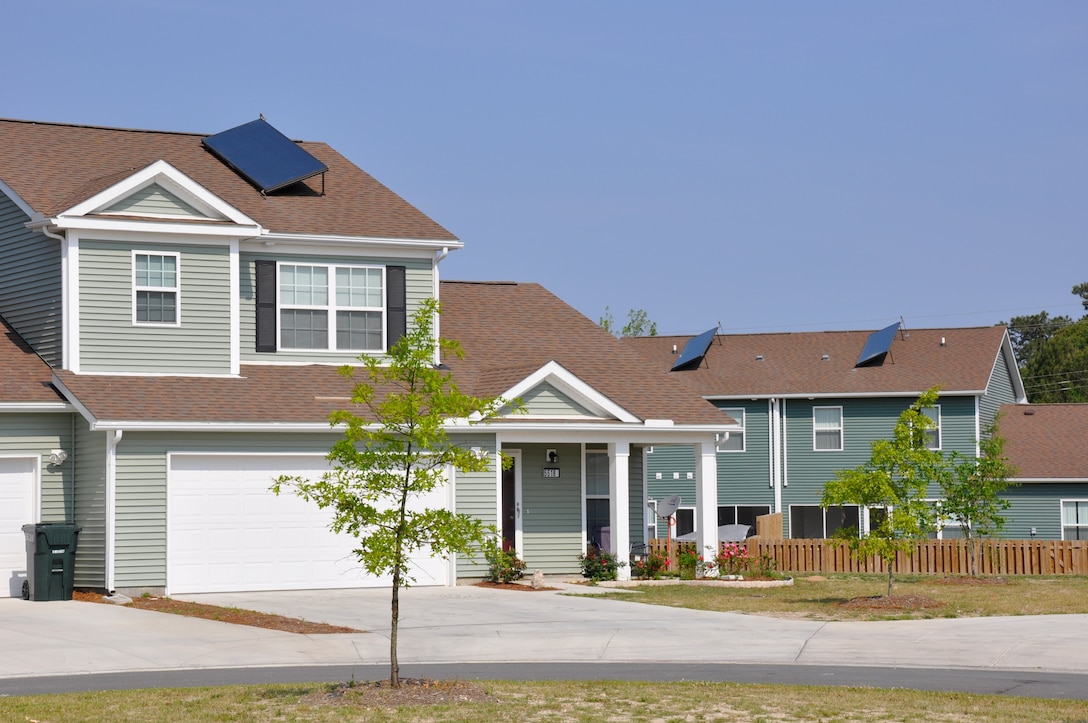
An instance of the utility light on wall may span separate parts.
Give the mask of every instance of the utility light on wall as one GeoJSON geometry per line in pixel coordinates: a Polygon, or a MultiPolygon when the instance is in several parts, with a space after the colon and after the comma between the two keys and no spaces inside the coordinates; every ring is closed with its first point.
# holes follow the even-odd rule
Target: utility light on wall
{"type": "Polygon", "coordinates": [[[55,449],[50,452],[49,458],[50,464],[57,466],[61,465],[69,457],[66,451],[59,449],[55,449]]]}
{"type": "Polygon", "coordinates": [[[478,459],[484,459],[488,457],[488,451],[478,446],[474,446],[470,448],[471,453],[478,459]]]}
{"type": "Polygon", "coordinates": [[[546,463],[551,464],[558,463],[558,454],[557,450],[553,448],[546,449],[546,463]]]}

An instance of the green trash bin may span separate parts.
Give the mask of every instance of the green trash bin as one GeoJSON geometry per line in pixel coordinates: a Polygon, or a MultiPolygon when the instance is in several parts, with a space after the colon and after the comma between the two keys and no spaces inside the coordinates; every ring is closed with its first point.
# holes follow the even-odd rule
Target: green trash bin
{"type": "Polygon", "coordinates": [[[27,549],[27,579],[24,585],[23,598],[34,601],[71,600],[74,586],[74,563],[80,527],[69,523],[36,523],[23,526],[27,549]]]}

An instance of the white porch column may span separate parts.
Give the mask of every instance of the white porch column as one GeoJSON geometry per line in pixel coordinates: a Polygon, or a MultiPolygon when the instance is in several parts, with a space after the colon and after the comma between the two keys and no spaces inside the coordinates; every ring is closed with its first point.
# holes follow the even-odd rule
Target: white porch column
{"type": "Polygon", "coordinates": [[[694,445],[696,476],[696,532],[699,555],[707,555],[707,546],[716,551],[718,546],[717,527],[717,508],[718,502],[716,460],[716,448],[713,438],[708,441],[700,442],[694,445]]]}
{"type": "MultiPolygon", "coordinates": [[[[609,497],[611,540],[611,552],[615,554],[617,562],[629,564],[630,552],[629,474],[630,443],[623,442],[608,444],[609,466],[609,497]]],[[[624,565],[618,568],[617,575],[619,580],[630,580],[630,565],[624,565]]]]}

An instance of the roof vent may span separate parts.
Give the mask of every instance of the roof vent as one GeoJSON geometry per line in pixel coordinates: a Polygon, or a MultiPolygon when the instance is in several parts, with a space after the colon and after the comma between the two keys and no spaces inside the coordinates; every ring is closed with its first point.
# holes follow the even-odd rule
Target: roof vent
{"type": "Polygon", "coordinates": [[[756,360],[759,361],[763,361],[764,357],[761,353],[756,356],[756,360]]]}
{"type": "Polygon", "coordinates": [[[941,337],[940,344],[941,347],[945,347],[946,345],[946,341],[945,337],[941,337]]]}
{"type": "Polygon", "coordinates": [[[1025,410],[1024,411],[1024,415],[1029,416],[1036,414],[1034,409],[1027,409],[1025,410]]]}
{"type": "Polygon", "coordinates": [[[830,358],[828,354],[823,354],[821,358],[821,360],[825,362],[828,361],[829,361],[830,358]]]}

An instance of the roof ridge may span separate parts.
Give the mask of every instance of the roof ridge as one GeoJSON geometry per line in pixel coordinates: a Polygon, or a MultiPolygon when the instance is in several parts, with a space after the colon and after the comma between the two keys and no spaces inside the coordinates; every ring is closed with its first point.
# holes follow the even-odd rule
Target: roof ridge
{"type": "Polygon", "coordinates": [[[5,118],[0,118],[0,122],[30,125],[76,128],[133,133],[144,133],[183,136],[206,137],[214,134],[180,131],[171,131],[150,129],[132,128],[60,122],[52,121],[39,121],[23,119],[5,118]]]}

